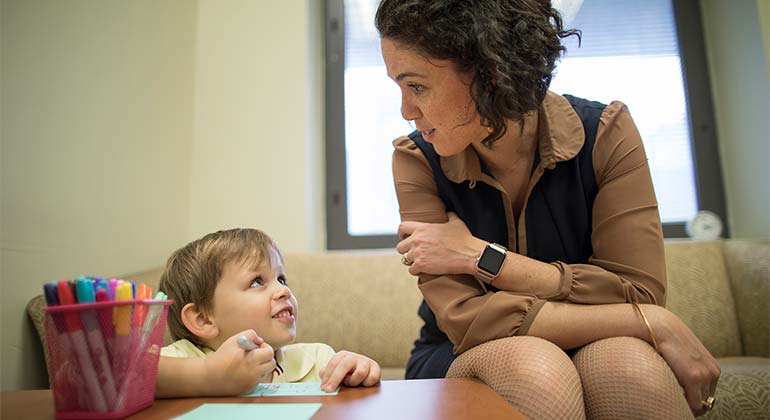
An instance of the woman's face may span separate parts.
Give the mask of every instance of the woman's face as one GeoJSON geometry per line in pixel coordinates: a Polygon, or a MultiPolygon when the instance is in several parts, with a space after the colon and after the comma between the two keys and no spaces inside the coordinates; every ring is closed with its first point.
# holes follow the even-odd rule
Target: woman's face
{"type": "Polygon", "coordinates": [[[432,144],[439,155],[449,156],[462,152],[470,143],[480,141],[488,135],[486,128],[481,125],[474,101],[470,94],[470,86],[473,77],[471,73],[458,71],[453,63],[448,60],[429,59],[404,45],[384,37],[381,41],[381,48],[388,76],[396,82],[401,90],[402,101],[401,110],[403,119],[414,121],[417,130],[421,132],[424,139],[432,144]]]}

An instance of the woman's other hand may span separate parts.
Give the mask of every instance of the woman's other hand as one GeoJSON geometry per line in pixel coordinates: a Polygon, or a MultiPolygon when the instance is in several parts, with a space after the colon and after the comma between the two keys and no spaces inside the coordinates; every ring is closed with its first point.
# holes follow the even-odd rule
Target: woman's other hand
{"type": "Polygon", "coordinates": [[[404,258],[404,263],[409,265],[409,272],[414,275],[425,274],[441,275],[452,274],[473,274],[475,270],[475,263],[477,258],[486,245],[486,242],[473,236],[465,224],[455,213],[449,212],[447,223],[427,223],[407,221],[401,223],[398,230],[398,235],[401,240],[395,248],[404,258]]]}
{"type": "Polygon", "coordinates": [[[661,355],[668,364],[685,392],[685,397],[694,415],[699,417],[707,411],[703,402],[714,395],[721,370],[716,360],[683,321],[664,308],[654,305],[640,305],[648,316],[653,330],[657,338],[661,355]]]}

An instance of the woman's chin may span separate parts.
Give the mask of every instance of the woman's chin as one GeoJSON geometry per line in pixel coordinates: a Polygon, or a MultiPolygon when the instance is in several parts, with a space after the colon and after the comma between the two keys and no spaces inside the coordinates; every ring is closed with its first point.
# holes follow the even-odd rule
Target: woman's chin
{"type": "Polygon", "coordinates": [[[437,154],[442,157],[447,157],[452,156],[458,154],[465,149],[457,149],[457,147],[447,147],[446,145],[438,144],[433,144],[434,149],[437,154]]]}

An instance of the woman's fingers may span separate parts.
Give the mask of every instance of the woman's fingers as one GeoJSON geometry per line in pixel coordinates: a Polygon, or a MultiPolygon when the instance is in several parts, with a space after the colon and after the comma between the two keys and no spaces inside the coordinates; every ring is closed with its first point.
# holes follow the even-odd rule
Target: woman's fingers
{"type": "Polygon", "coordinates": [[[423,224],[422,222],[406,221],[399,224],[397,234],[400,240],[407,239],[419,226],[423,224]]]}
{"type": "Polygon", "coordinates": [[[396,246],[396,248],[397,252],[403,255],[405,253],[409,252],[412,247],[412,239],[411,237],[400,241],[396,246]]]}
{"type": "Polygon", "coordinates": [[[686,400],[693,414],[697,416],[704,414],[707,410],[704,404],[715,391],[720,372],[718,364],[714,358],[700,341],[683,321],[664,309],[652,306],[648,306],[653,316],[653,329],[659,333],[658,337],[662,356],[666,361],[684,390],[686,400]]]}

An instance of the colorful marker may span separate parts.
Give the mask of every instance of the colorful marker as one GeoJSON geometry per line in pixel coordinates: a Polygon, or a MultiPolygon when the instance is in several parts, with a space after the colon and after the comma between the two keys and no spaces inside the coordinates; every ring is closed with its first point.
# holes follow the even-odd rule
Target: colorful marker
{"type": "MultiPolygon", "coordinates": [[[[113,319],[113,323],[115,327],[114,350],[115,357],[113,359],[113,372],[118,383],[122,383],[123,377],[126,372],[127,362],[126,357],[130,349],[131,306],[132,305],[119,305],[114,308],[113,319]]],[[[119,302],[132,300],[132,288],[129,283],[123,282],[117,286],[116,291],[115,301],[119,302]]]]}
{"type": "MultiPolygon", "coordinates": [[[[109,361],[107,350],[98,320],[96,311],[93,309],[87,309],[80,312],[83,325],[85,327],[86,335],[93,359],[96,372],[105,397],[105,401],[109,409],[115,408],[116,394],[116,388],[112,373],[112,367],[109,361]]],[[[90,279],[78,279],[77,284],[77,293],[78,303],[86,304],[95,302],[95,295],[93,283],[90,279]]]]}
{"type": "MultiPolygon", "coordinates": [[[[128,379],[137,371],[137,367],[146,353],[150,338],[162,314],[163,309],[163,305],[159,304],[153,304],[148,311],[146,307],[150,303],[137,304],[138,308],[144,306],[144,311],[139,311],[147,313],[140,331],[136,346],[132,346],[132,352],[130,356],[130,361],[128,365],[128,373],[121,386],[118,396],[116,411],[124,409],[127,403],[126,399],[129,395],[128,388],[132,381],[128,379]]],[[[151,289],[144,284],[139,287],[139,296],[146,296],[151,297],[151,289]]],[[[162,292],[158,292],[154,300],[166,300],[167,296],[162,292]]],[[[136,309],[133,314],[136,315],[136,309]]],[[[137,320],[135,315],[135,321],[137,320]]]]}
{"type": "MultiPolygon", "coordinates": [[[[90,401],[94,411],[101,412],[105,412],[109,410],[103,393],[98,381],[92,361],[85,343],[85,337],[81,327],[79,314],[75,311],[68,311],[63,314],[66,329],[68,333],[89,393],[91,397],[90,401]]],[[[59,281],[57,288],[58,300],[61,305],[70,305],[76,303],[70,287],[70,283],[66,281],[59,281]]]]}

